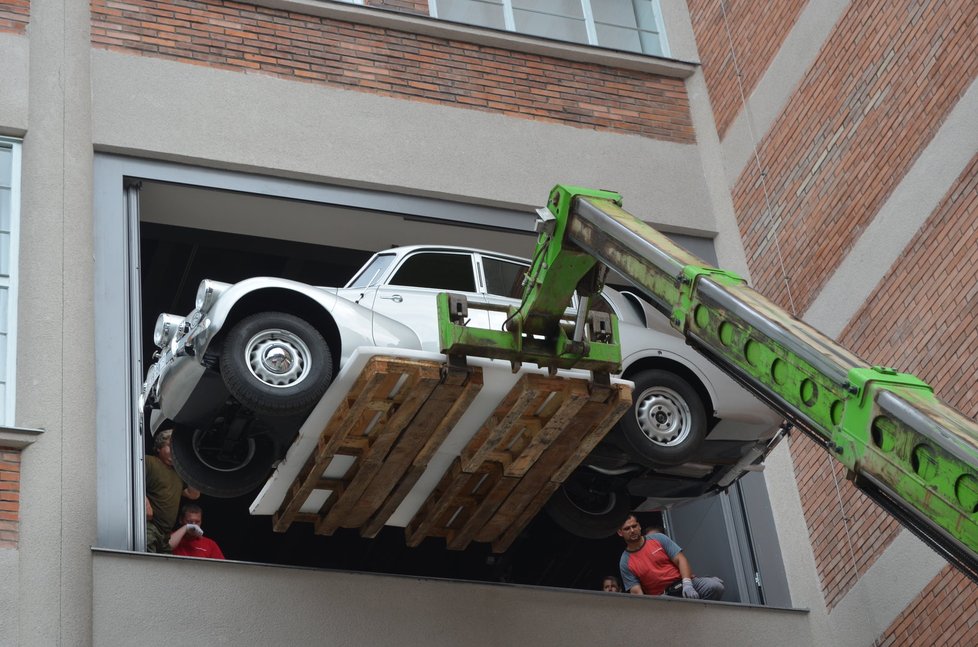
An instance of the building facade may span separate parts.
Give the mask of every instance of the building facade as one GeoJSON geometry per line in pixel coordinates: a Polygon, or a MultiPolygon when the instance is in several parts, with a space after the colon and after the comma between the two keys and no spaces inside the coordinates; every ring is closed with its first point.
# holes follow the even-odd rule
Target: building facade
{"type": "MultiPolygon", "coordinates": [[[[138,554],[141,450],[134,399],[146,357],[143,340],[153,287],[187,282],[161,260],[186,254],[191,267],[198,239],[247,251],[254,240],[300,242],[327,248],[337,276],[371,250],[417,241],[473,245],[526,255],[533,210],[557,181],[618,190],[632,213],[715,254],[719,265],[748,274],[758,290],[871,361],[916,373],[969,418],[978,414],[974,317],[978,148],[977,7],[973,2],[666,0],[360,0],[165,0],[0,0],[0,442],[0,644],[124,644],[153,634],[159,643],[336,642],[431,644],[591,643],[647,637],[647,614],[682,625],[689,644],[784,644],[785,634],[809,645],[975,644],[978,588],[861,495],[827,454],[797,433],[769,456],[763,484],[787,582],[788,609],[613,598],[592,593],[230,563],[199,563],[138,554]],[[207,627],[185,620],[204,605],[207,627]]],[[[303,258],[293,255],[288,269],[301,274],[303,258]]]]}

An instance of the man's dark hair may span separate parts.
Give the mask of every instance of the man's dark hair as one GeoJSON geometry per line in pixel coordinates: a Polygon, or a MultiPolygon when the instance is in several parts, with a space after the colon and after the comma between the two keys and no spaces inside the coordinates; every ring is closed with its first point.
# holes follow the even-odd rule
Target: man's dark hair
{"type": "Polygon", "coordinates": [[[180,515],[181,519],[185,517],[188,513],[195,513],[202,514],[202,510],[201,506],[195,503],[185,503],[181,508],[180,515]]]}
{"type": "Polygon", "coordinates": [[[634,518],[637,523],[638,519],[634,512],[630,512],[621,518],[619,525],[618,523],[618,528],[622,527],[627,523],[629,519],[634,518]]]}

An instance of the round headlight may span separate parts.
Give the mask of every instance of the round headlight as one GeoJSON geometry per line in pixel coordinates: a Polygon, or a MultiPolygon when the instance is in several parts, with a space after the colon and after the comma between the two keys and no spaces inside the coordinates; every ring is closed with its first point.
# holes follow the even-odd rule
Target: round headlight
{"type": "Polygon", "coordinates": [[[183,318],[176,315],[163,313],[158,318],[155,325],[153,339],[155,344],[158,348],[163,349],[167,346],[183,321],[183,318]]]}
{"type": "Polygon", "coordinates": [[[199,284],[195,300],[195,309],[204,311],[208,310],[216,300],[218,296],[226,290],[229,284],[206,279],[199,284]]]}

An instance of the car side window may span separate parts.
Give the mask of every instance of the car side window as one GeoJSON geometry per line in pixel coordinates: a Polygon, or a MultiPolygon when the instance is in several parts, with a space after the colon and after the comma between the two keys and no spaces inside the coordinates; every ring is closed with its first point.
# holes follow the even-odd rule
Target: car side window
{"type": "Polygon", "coordinates": [[[411,255],[399,266],[389,284],[434,289],[467,292],[476,292],[471,256],[467,254],[435,253],[424,252],[411,255]]]}
{"type": "Polygon", "coordinates": [[[349,288],[363,288],[378,284],[380,278],[390,265],[395,257],[393,254],[382,254],[374,257],[368,264],[346,287],[349,288]]]}
{"type": "Polygon", "coordinates": [[[524,264],[483,256],[482,261],[487,287],[487,292],[492,295],[516,299],[521,299],[523,288],[523,278],[529,267],[524,264]]]}

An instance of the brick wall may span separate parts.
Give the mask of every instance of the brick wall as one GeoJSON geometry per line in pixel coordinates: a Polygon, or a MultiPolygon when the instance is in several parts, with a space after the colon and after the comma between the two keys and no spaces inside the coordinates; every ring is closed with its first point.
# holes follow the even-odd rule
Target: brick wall
{"type": "Polygon", "coordinates": [[[742,109],[744,96],[749,97],[779,49],[808,0],[782,0],[778,2],[758,2],[754,0],[689,0],[688,4],[705,80],[707,85],[719,136],[722,140],[727,130],[742,109]]]}
{"type": "Polygon", "coordinates": [[[975,377],[978,373],[978,158],[977,154],[952,186],[938,207],[910,242],[900,258],[840,336],[840,340],[863,357],[916,374],[933,386],[940,397],[968,417],[978,417],[978,390],[975,377]]]}
{"type": "Polygon", "coordinates": [[[695,141],[683,80],[523,53],[221,0],[92,0],[92,41],[96,46],[231,70],[258,73],[408,99],[496,112],[519,117],[687,143],[695,141]]]}
{"type": "Polygon", "coordinates": [[[978,4],[971,0],[936,2],[869,0],[853,3],[840,19],[786,107],[758,147],[766,176],[762,182],[755,164],[748,164],[733,190],[734,203],[755,288],[786,307],[790,305],[773,235],[777,236],[796,311],[803,312],[930,139],[978,71],[978,4]]]}
{"type": "MultiPolygon", "coordinates": [[[[958,178],[886,276],[839,337],[841,343],[872,362],[895,367],[915,374],[930,383],[942,399],[972,419],[978,415],[978,279],[978,154],[958,178]]],[[[790,445],[817,566],[828,606],[833,607],[884,550],[900,531],[900,526],[846,481],[841,467],[830,466],[828,456],[811,442],[803,440],[790,445]]],[[[978,585],[973,585],[972,595],[978,595],[978,585]]]]}
{"type": "Polygon", "coordinates": [[[17,547],[19,535],[20,471],[20,451],[18,450],[0,447],[0,548],[17,547]]]}
{"type": "Polygon", "coordinates": [[[830,610],[835,607],[898,534],[901,527],[894,519],[880,510],[877,505],[853,486],[846,478],[846,469],[818,445],[799,433],[791,438],[790,450],[821,587],[826,604],[830,610]]]}
{"type": "Polygon", "coordinates": [[[0,32],[8,32],[21,33],[25,32],[29,19],[29,12],[30,0],[0,0],[0,32]]]}
{"type": "Polygon", "coordinates": [[[978,643],[978,587],[959,572],[948,566],[928,585],[890,626],[876,642],[877,647],[902,647],[906,645],[939,645],[951,647],[972,647],[978,643]]]}

